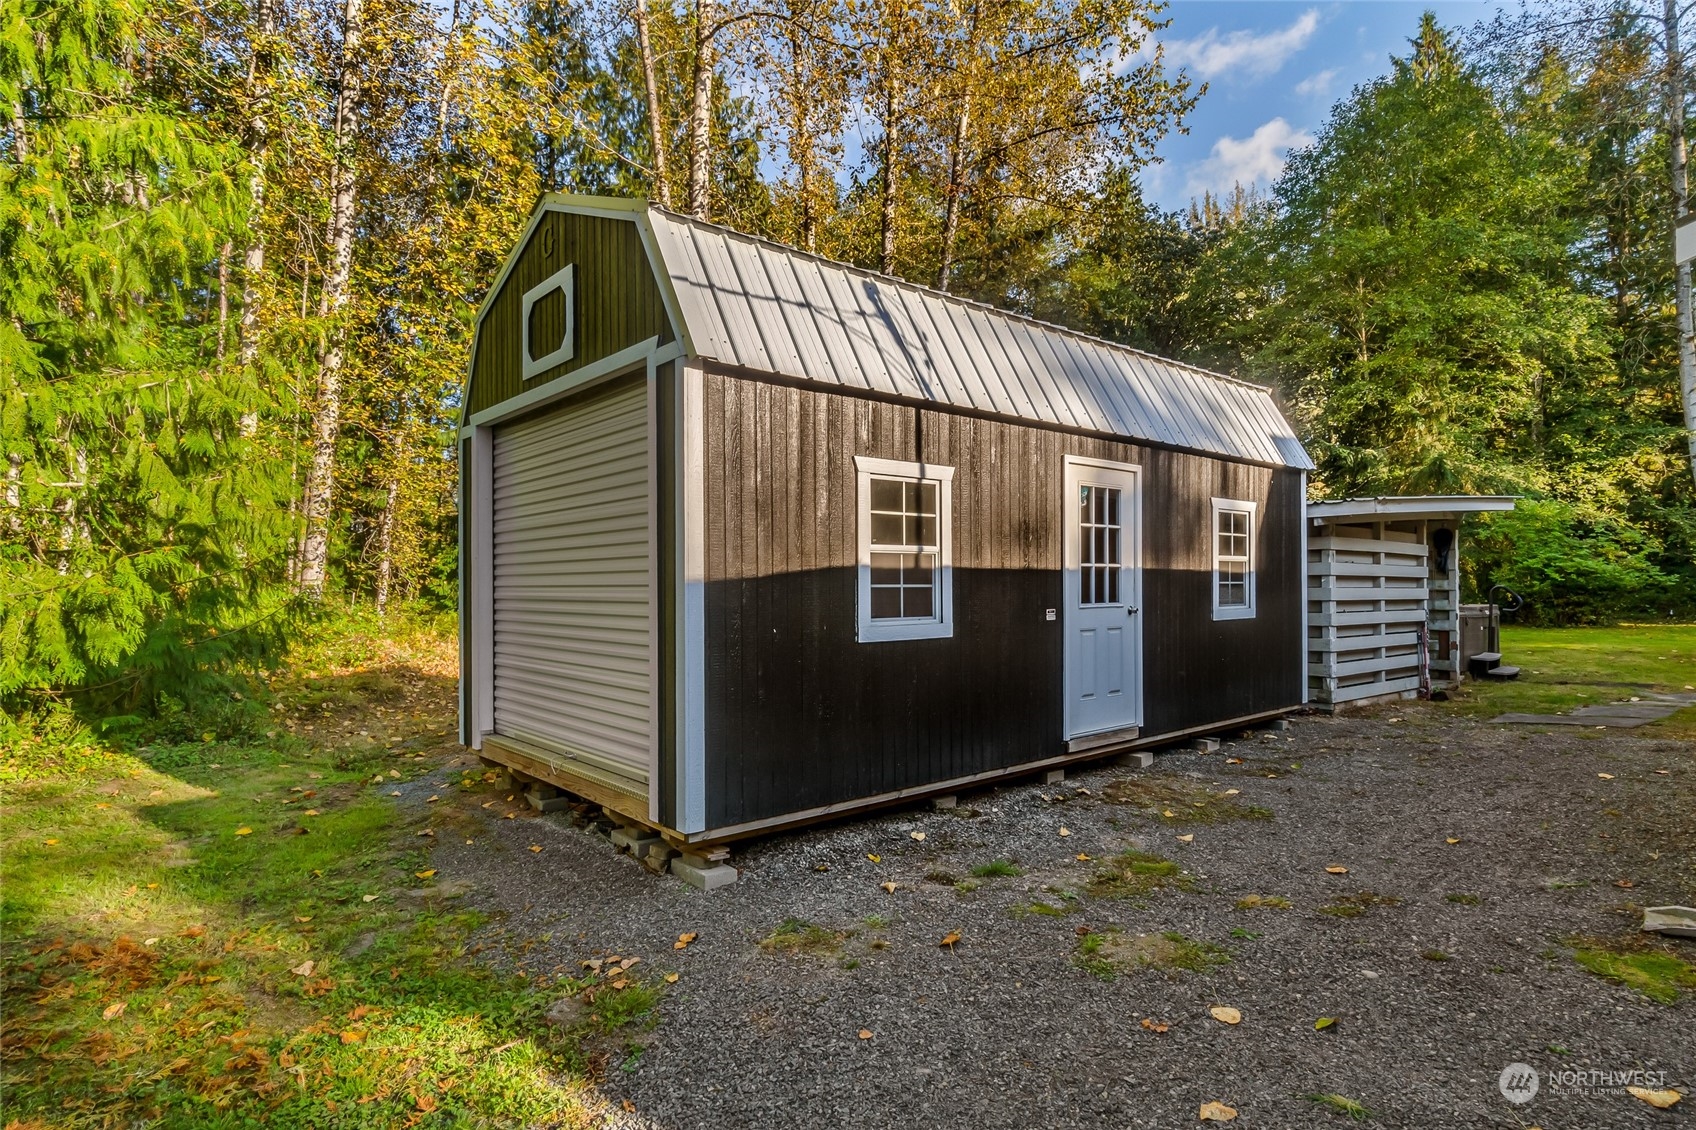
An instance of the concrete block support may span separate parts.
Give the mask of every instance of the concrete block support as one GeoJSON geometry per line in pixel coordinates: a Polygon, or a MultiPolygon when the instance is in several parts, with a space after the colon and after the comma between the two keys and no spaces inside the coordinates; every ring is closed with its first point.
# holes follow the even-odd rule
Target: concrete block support
{"type": "Polygon", "coordinates": [[[635,828],[626,826],[618,828],[611,832],[610,839],[614,847],[640,859],[648,854],[654,846],[663,844],[662,838],[656,833],[644,828],[635,828]]]}
{"type": "Polygon", "coordinates": [[[1048,770],[1044,774],[1043,783],[1047,785],[1057,784],[1063,782],[1067,772],[1062,768],[1048,770]]]}
{"type": "Polygon", "coordinates": [[[1216,752],[1220,746],[1219,739],[1210,737],[1197,737],[1188,743],[1189,748],[1202,753],[1209,753],[1216,752]]]}
{"type": "Polygon", "coordinates": [[[1292,724],[1288,718],[1280,718],[1274,720],[1268,724],[1268,729],[1275,731],[1287,731],[1291,728],[1292,724]]]}
{"type": "Polygon", "coordinates": [[[949,795],[932,798],[931,803],[932,810],[941,811],[955,809],[958,805],[958,796],[951,794],[949,795]]]}
{"type": "Polygon", "coordinates": [[[1146,750],[1135,750],[1126,752],[1118,755],[1111,760],[1114,765],[1143,769],[1151,768],[1154,762],[1154,752],[1146,750]]]}
{"type": "Polygon", "coordinates": [[[691,853],[684,853],[670,860],[670,868],[673,875],[688,884],[704,891],[712,891],[735,883],[739,875],[735,868],[723,863],[710,863],[691,853]]]}
{"type": "Polygon", "coordinates": [[[536,810],[543,813],[549,813],[566,809],[573,803],[573,798],[554,786],[539,782],[534,784],[526,791],[525,796],[530,805],[536,810]]]}

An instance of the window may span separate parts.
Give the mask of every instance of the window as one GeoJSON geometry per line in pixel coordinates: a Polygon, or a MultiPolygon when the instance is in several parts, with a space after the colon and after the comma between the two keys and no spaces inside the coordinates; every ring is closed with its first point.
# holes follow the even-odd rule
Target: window
{"type": "Polygon", "coordinates": [[[1254,531],[1257,503],[1216,498],[1212,502],[1213,607],[1215,620],[1251,618],[1255,615],[1255,570],[1254,531]]]}
{"type": "Polygon", "coordinates": [[[1121,489],[1092,485],[1079,485],[1080,602],[1081,607],[1120,604],[1120,580],[1123,570],[1121,558],[1122,527],[1120,513],[1121,489]]]}
{"type": "Polygon", "coordinates": [[[858,640],[866,642],[947,637],[952,635],[951,488],[954,468],[860,457],[856,457],[858,488],[858,640]]]}

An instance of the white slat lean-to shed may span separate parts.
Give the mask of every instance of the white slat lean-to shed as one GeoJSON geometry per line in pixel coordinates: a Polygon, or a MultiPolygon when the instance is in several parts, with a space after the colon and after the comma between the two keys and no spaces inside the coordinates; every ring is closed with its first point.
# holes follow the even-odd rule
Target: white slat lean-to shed
{"type": "Polygon", "coordinates": [[[1318,707],[1413,697],[1427,678],[1431,687],[1457,684],[1462,676],[1461,633],[1460,523],[1466,515],[1513,509],[1515,498],[1508,496],[1406,496],[1350,499],[1307,503],[1309,700],[1318,707]],[[1421,630],[1428,640],[1422,655],[1421,630]]]}

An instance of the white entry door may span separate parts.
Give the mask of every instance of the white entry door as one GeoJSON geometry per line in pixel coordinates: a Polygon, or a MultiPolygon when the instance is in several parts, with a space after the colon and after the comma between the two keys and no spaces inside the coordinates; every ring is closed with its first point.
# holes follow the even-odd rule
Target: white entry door
{"type": "Polygon", "coordinates": [[[1140,726],[1142,711],[1141,674],[1140,471],[1134,466],[1068,456],[1066,464],[1063,518],[1065,525],[1065,641],[1066,738],[1100,734],[1140,726]]]}

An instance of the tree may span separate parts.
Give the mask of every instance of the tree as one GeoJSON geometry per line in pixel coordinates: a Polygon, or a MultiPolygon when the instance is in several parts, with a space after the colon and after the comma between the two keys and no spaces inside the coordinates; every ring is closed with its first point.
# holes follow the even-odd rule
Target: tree
{"type": "Polygon", "coordinates": [[[1577,162],[1510,120],[1428,13],[1406,58],[1394,61],[1394,72],[1339,105],[1311,149],[1294,154],[1276,188],[1282,210],[1240,261],[1259,270],[1264,311],[1238,330],[1256,368],[1279,372],[1311,431],[1325,487],[1336,493],[1526,489],[1537,480],[1529,469],[1546,454],[1551,397],[1559,388],[1583,386],[1606,372],[1606,311],[1572,281],[1568,253],[1581,230],[1571,217],[1579,183],[1577,162]]]}
{"type": "Polygon", "coordinates": [[[0,7],[0,101],[10,106],[10,159],[0,164],[0,253],[13,268],[0,274],[0,437],[8,459],[6,537],[0,540],[0,710],[17,711],[30,695],[72,694],[104,714],[146,709],[161,693],[185,696],[205,687],[232,658],[260,659],[279,648],[292,606],[281,577],[287,548],[286,475],[241,425],[249,404],[239,379],[216,366],[215,282],[223,248],[247,237],[247,161],[238,146],[207,131],[200,110],[219,90],[192,85],[208,73],[196,63],[209,27],[191,10],[170,5],[72,4],[57,0],[6,0],[0,7]]]}
{"type": "Polygon", "coordinates": [[[331,166],[330,215],[326,240],[330,250],[330,264],[320,293],[319,316],[328,321],[320,357],[312,424],[312,454],[302,504],[305,526],[299,574],[300,589],[310,597],[323,596],[329,557],[331,506],[342,398],[341,385],[346,329],[340,318],[347,302],[353,259],[358,183],[355,166],[362,60],[360,53],[364,16],[363,0],[344,0],[331,166]]]}

